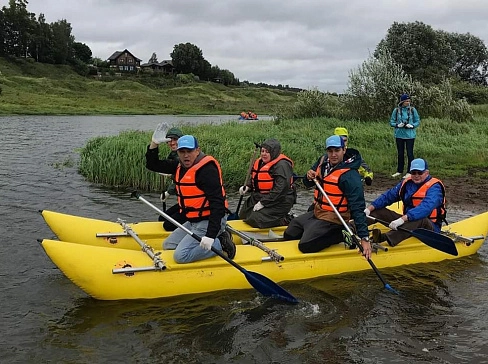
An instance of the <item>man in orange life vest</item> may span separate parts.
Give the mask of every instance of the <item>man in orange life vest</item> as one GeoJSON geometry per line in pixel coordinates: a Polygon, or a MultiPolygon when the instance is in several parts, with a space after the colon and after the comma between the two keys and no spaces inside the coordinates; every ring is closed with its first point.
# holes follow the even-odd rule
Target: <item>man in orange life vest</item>
{"type": "Polygon", "coordinates": [[[245,202],[238,217],[253,227],[262,228],[268,228],[288,224],[290,219],[289,213],[293,205],[296,201],[296,190],[293,184],[293,163],[290,158],[281,153],[281,146],[278,140],[274,139],[267,139],[261,146],[261,155],[254,163],[251,173],[251,178],[248,186],[240,186],[239,193],[243,195],[251,191],[251,194],[245,202]]]}
{"type": "MultiPolygon", "coordinates": [[[[361,240],[365,258],[369,259],[371,255],[371,245],[369,241],[368,232],[364,210],[365,203],[363,187],[358,170],[362,159],[359,153],[348,155],[348,159],[344,160],[346,149],[344,141],[339,135],[334,135],[326,139],[326,154],[318,159],[308,172],[303,182],[308,187],[316,186],[312,179],[317,178],[329,198],[343,219],[347,222],[350,218],[354,220],[356,231],[361,240]]],[[[320,251],[330,246],[345,241],[342,232],[345,228],[325,197],[324,197],[316,187],[314,195],[314,209],[293,219],[284,233],[285,240],[299,239],[298,248],[302,253],[312,253],[320,251]]]]}
{"type": "Polygon", "coordinates": [[[443,184],[439,179],[432,177],[429,173],[427,162],[423,159],[419,158],[413,160],[410,167],[411,176],[404,179],[395,186],[381,195],[368,206],[364,211],[366,215],[392,222],[388,225],[392,230],[383,235],[379,229],[373,229],[373,241],[376,243],[387,241],[390,246],[396,246],[411,235],[407,232],[397,230],[397,227],[404,226],[407,230],[412,230],[418,228],[423,228],[439,232],[443,221],[445,221],[446,214],[445,203],[445,189],[443,184]],[[403,214],[401,215],[385,207],[397,201],[403,201],[403,214]]]}
{"type": "Polygon", "coordinates": [[[158,144],[151,142],[147,149],[146,156],[146,168],[156,172],[174,174],[176,191],[180,212],[186,216],[186,221],[183,225],[194,233],[202,238],[200,243],[180,228],[173,231],[163,243],[163,250],[174,250],[174,260],[178,263],[187,263],[216,256],[211,250],[212,245],[216,250],[222,250],[230,259],[234,258],[236,250],[230,234],[225,231],[227,202],[222,181],[222,172],[219,164],[213,157],[205,155],[200,149],[197,139],[191,135],[184,135],[178,139],[178,146],[177,150],[179,161],[170,159],[160,160],[158,156],[158,144]]]}

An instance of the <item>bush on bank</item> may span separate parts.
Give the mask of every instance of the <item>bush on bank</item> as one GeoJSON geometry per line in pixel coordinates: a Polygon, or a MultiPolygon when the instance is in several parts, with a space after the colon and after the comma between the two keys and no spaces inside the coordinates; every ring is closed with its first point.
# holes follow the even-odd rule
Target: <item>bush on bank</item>
{"type": "Polygon", "coordinates": [[[378,58],[371,57],[355,70],[350,72],[348,87],[343,96],[336,97],[313,89],[300,92],[295,103],[281,107],[276,113],[277,120],[316,117],[336,117],[344,120],[353,119],[365,121],[372,121],[387,118],[398,104],[400,94],[407,91],[412,97],[412,105],[417,108],[422,118],[432,117],[439,118],[447,118],[453,121],[460,122],[470,121],[473,117],[473,113],[465,98],[457,99],[452,90],[451,84],[448,80],[436,85],[424,85],[416,81],[404,72],[400,65],[395,63],[389,53],[383,51],[378,58]]]}
{"type": "MultiPolygon", "coordinates": [[[[303,119],[282,120],[278,122],[260,121],[247,123],[231,122],[220,125],[181,126],[184,133],[193,134],[198,138],[202,151],[215,157],[222,166],[224,183],[229,193],[234,192],[243,184],[250,160],[254,150],[254,142],[260,143],[271,137],[277,138],[281,142],[282,152],[294,160],[296,174],[303,175],[324,151],[324,140],[332,134],[335,127],[342,126],[349,130],[350,147],[359,149],[363,157],[377,175],[387,176],[394,172],[396,165],[396,150],[393,131],[387,120],[365,123],[351,120],[343,121],[333,118],[309,118],[303,119]]],[[[469,176],[473,178],[488,178],[488,169],[485,164],[488,157],[488,117],[482,115],[470,122],[458,123],[446,119],[432,118],[422,119],[415,145],[415,156],[428,160],[431,172],[438,177],[469,176]]],[[[81,151],[79,166],[79,172],[92,182],[118,188],[134,188],[146,191],[160,191],[162,186],[161,175],[145,169],[145,152],[151,138],[151,132],[127,131],[115,136],[91,139],[81,151]]],[[[170,151],[164,144],[160,149],[160,158],[164,158],[170,151]]]]}

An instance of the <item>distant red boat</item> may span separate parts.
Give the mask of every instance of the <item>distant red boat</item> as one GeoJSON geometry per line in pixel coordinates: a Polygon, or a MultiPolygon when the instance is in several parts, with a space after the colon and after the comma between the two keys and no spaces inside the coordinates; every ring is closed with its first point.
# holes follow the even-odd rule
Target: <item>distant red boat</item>
{"type": "Polygon", "coordinates": [[[239,120],[259,120],[257,114],[254,113],[250,111],[248,112],[241,112],[239,118],[239,120]]]}

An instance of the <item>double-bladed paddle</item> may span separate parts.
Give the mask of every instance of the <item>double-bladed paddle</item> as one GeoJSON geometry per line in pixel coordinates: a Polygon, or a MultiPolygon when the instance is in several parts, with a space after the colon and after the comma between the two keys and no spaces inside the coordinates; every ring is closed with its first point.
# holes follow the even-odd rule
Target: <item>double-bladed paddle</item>
{"type": "MultiPolygon", "coordinates": [[[[360,242],[356,236],[351,230],[342,217],[318,181],[317,178],[312,179],[315,183],[318,189],[321,193],[326,199],[331,207],[334,211],[343,225],[347,231],[352,237],[354,241],[362,253],[364,253],[364,250],[360,242]]],[[[396,290],[391,287],[385,280],[375,265],[369,257],[367,260],[370,265],[387,290],[396,294],[400,294],[396,290]]]]}
{"type": "MultiPolygon", "coordinates": [[[[297,303],[300,301],[280,286],[266,277],[258,273],[254,272],[248,271],[241,266],[230,259],[221,252],[213,247],[211,247],[211,250],[220,257],[244,274],[248,282],[259,292],[263,295],[272,297],[292,303],[297,303]]],[[[201,238],[188,229],[142,197],[140,195],[136,190],[130,195],[136,198],[152,208],[159,213],[159,214],[192,237],[196,240],[200,242],[201,238]]]]}
{"type": "MultiPolygon", "coordinates": [[[[458,256],[458,252],[456,247],[454,241],[449,237],[428,229],[419,228],[412,230],[400,226],[396,228],[398,230],[406,232],[415,237],[421,241],[425,244],[433,248],[451,255],[458,256]]],[[[378,222],[386,226],[389,226],[389,222],[376,218],[372,216],[366,216],[370,219],[378,222]]]]}

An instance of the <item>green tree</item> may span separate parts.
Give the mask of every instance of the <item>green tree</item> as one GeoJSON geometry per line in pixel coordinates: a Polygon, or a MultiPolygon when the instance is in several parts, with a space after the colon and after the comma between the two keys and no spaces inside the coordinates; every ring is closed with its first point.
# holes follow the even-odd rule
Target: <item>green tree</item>
{"type": "Polygon", "coordinates": [[[363,120],[375,120],[389,118],[393,107],[398,104],[398,96],[403,92],[408,92],[412,97],[414,104],[420,112],[423,118],[430,116],[440,118],[447,117],[454,121],[472,120],[473,112],[465,100],[454,100],[450,83],[447,79],[439,84],[427,86],[413,80],[410,75],[406,74],[400,65],[396,64],[390,54],[386,51],[378,54],[378,58],[371,57],[366,61],[355,71],[351,71],[348,88],[342,100],[348,117],[363,120]]]}
{"type": "Polygon", "coordinates": [[[395,22],[389,29],[385,38],[379,42],[374,54],[376,58],[380,52],[388,51],[395,62],[401,66],[403,70],[415,79],[425,83],[432,83],[439,84],[446,78],[453,76],[463,81],[485,85],[488,65],[488,51],[483,41],[479,38],[468,33],[464,34],[451,33],[440,30],[435,30],[431,27],[421,22],[407,23],[399,23],[395,22]]]}
{"type": "Polygon", "coordinates": [[[2,9],[0,9],[0,56],[3,56],[7,55],[6,50],[6,38],[7,34],[6,29],[6,20],[4,12],[2,7],[2,9]]]}
{"type": "Polygon", "coordinates": [[[230,85],[237,85],[237,81],[233,73],[226,69],[225,69],[221,71],[221,76],[223,84],[227,86],[230,85]]]}
{"type": "Polygon", "coordinates": [[[206,60],[204,59],[199,62],[199,67],[197,72],[196,75],[198,75],[200,79],[204,80],[208,80],[207,81],[211,79],[211,64],[206,60]]]}
{"type": "Polygon", "coordinates": [[[92,52],[91,50],[85,43],[73,42],[73,55],[74,59],[80,60],[82,62],[86,64],[90,63],[92,59],[92,52]]]}
{"type": "Polygon", "coordinates": [[[173,65],[178,73],[192,73],[196,75],[201,76],[203,71],[205,67],[203,54],[200,48],[197,47],[197,46],[187,42],[188,43],[182,43],[175,45],[173,51],[170,55],[171,56],[173,65]]]}
{"type": "Polygon", "coordinates": [[[218,65],[214,66],[212,66],[210,72],[210,80],[213,80],[221,77],[221,71],[218,65]]]}
{"type": "Polygon", "coordinates": [[[27,0],[9,0],[9,7],[2,7],[3,16],[4,50],[4,54],[19,57],[25,57],[30,56],[28,47],[32,39],[35,27],[35,15],[27,11],[27,0]]]}
{"type": "Polygon", "coordinates": [[[109,63],[105,60],[100,59],[102,58],[97,57],[93,57],[92,60],[92,64],[97,67],[102,68],[109,68],[109,63]]]}
{"type": "Polygon", "coordinates": [[[488,52],[485,44],[481,39],[468,33],[464,34],[452,33],[445,35],[448,37],[451,47],[455,53],[455,62],[451,72],[460,79],[471,83],[480,84],[486,84],[488,61],[488,52]]]}
{"type": "Polygon", "coordinates": [[[53,37],[53,58],[55,64],[67,64],[69,60],[73,58],[73,50],[74,36],[71,35],[71,31],[72,29],[70,24],[64,19],[55,22],[50,24],[51,28],[53,37]]]}
{"type": "Polygon", "coordinates": [[[158,63],[158,60],[157,55],[154,51],[151,57],[148,61],[149,64],[156,63],[158,63]]]}
{"type": "Polygon", "coordinates": [[[209,80],[220,79],[224,85],[239,85],[239,81],[234,75],[232,72],[226,69],[221,69],[217,66],[213,66],[211,67],[210,76],[209,80]]]}
{"type": "Polygon", "coordinates": [[[389,51],[394,62],[401,66],[404,71],[415,79],[425,83],[438,83],[448,76],[450,71],[454,67],[455,59],[455,52],[451,47],[447,33],[435,30],[430,26],[418,21],[413,23],[402,23],[394,22],[389,29],[385,38],[380,41],[374,53],[375,58],[379,56],[380,52],[389,51]]]}
{"type": "Polygon", "coordinates": [[[363,120],[374,120],[379,118],[383,118],[391,113],[392,105],[397,105],[399,96],[403,92],[407,92],[410,94],[415,94],[420,85],[412,80],[412,77],[405,72],[400,65],[395,62],[391,54],[387,51],[380,51],[375,57],[371,56],[356,70],[351,71],[349,77],[348,87],[345,92],[344,99],[345,108],[351,117],[363,120]]]}
{"type": "Polygon", "coordinates": [[[53,50],[53,38],[52,31],[50,25],[46,23],[44,14],[41,13],[38,17],[36,24],[35,32],[32,41],[30,48],[30,52],[32,57],[37,61],[43,63],[54,63],[53,50]]]}

